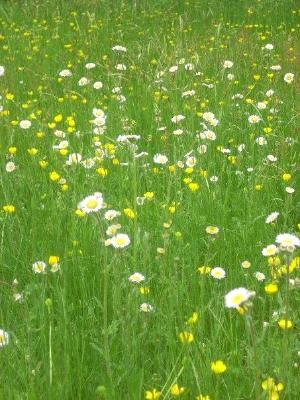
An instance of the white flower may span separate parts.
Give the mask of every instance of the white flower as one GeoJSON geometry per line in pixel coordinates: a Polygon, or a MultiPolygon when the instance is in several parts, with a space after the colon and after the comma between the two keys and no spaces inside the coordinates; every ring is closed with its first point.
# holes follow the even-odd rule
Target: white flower
{"type": "Polygon", "coordinates": [[[273,65],[275,66],[271,66],[270,69],[274,71],[280,71],[282,69],[281,65],[273,65]]]}
{"type": "Polygon", "coordinates": [[[273,50],[274,48],[275,47],[271,44],[267,44],[263,47],[268,50],[273,50]]]}
{"type": "Polygon", "coordinates": [[[267,106],[265,102],[258,102],[257,104],[257,108],[260,110],[262,110],[266,109],[267,106]]]}
{"type": "Polygon", "coordinates": [[[248,118],[248,122],[252,124],[255,124],[260,122],[261,120],[260,116],[256,115],[250,115],[248,118]]]}
{"type": "Polygon", "coordinates": [[[112,93],[115,94],[120,93],[122,88],[120,87],[115,87],[112,89],[112,93]]]}
{"type": "Polygon", "coordinates": [[[197,161],[197,159],[195,157],[191,156],[187,158],[185,164],[186,162],[186,166],[189,167],[194,167],[196,165],[197,161]]]}
{"type": "Polygon", "coordinates": [[[102,198],[102,193],[98,192],[97,192],[92,195],[88,196],[85,198],[77,205],[78,209],[82,210],[85,213],[97,212],[98,211],[104,207],[103,196],[102,198]]]}
{"type": "Polygon", "coordinates": [[[96,117],[93,121],[93,124],[97,127],[103,127],[106,123],[106,119],[105,115],[104,117],[102,116],[98,116],[100,117],[96,117]]]}
{"type": "Polygon", "coordinates": [[[272,212],[272,213],[268,215],[265,221],[265,223],[269,224],[272,223],[277,220],[278,216],[279,216],[279,212],[272,212]]]}
{"type": "Polygon", "coordinates": [[[89,82],[88,78],[84,77],[83,77],[78,81],[78,85],[80,86],[84,86],[88,84],[89,82]]]}
{"type": "Polygon", "coordinates": [[[2,329],[0,329],[0,347],[2,347],[6,345],[8,345],[9,341],[9,334],[7,332],[2,329]]]}
{"type": "Polygon", "coordinates": [[[216,183],[217,182],[219,178],[216,176],[212,176],[211,175],[210,180],[212,183],[216,183]]]}
{"type": "Polygon", "coordinates": [[[95,162],[92,158],[88,158],[88,159],[81,161],[81,164],[84,168],[89,169],[93,168],[95,164],[95,162]]]}
{"type": "Polygon", "coordinates": [[[242,268],[247,269],[249,269],[251,267],[251,263],[247,260],[244,260],[241,264],[242,268]]]}
{"type": "Polygon", "coordinates": [[[294,78],[294,74],[292,73],[287,73],[283,76],[285,77],[283,78],[285,82],[289,84],[293,82],[294,78]]]}
{"type": "Polygon", "coordinates": [[[275,241],[280,245],[280,249],[287,249],[293,247],[300,247],[300,239],[296,236],[291,234],[285,233],[277,235],[277,236],[275,241]]]}
{"type": "Polygon", "coordinates": [[[266,145],[267,145],[267,139],[266,141],[265,137],[261,137],[263,136],[256,138],[255,142],[259,145],[261,146],[266,145]]]}
{"type": "Polygon", "coordinates": [[[4,76],[5,72],[5,70],[4,66],[0,66],[0,76],[4,76]]]}
{"type": "Polygon", "coordinates": [[[173,131],[173,135],[178,136],[182,135],[183,134],[183,130],[182,129],[178,129],[173,131]]]}
{"type": "Polygon", "coordinates": [[[213,126],[217,126],[219,123],[219,122],[216,118],[214,114],[211,112],[204,112],[202,118],[207,122],[213,126]]]}
{"type": "Polygon", "coordinates": [[[261,272],[256,272],[254,276],[255,276],[256,279],[260,282],[265,280],[265,275],[261,272]]]}
{"type": "Polygon", "coordinates": [[[227,74],[227,79],[231,81],[235,78],[234,74],[227,74]]]}
{"type": "Polygon", "coordinates": [[[271,97],[274,93],[274,90],[271,89],[269,90],[265,93],[267,97],[271,97]]]}
{"type": "Polygon", "coordinates": [[[7,173],[8,171],[9,173],[15,171],[16,167],[15,163],[11,161],[9,161],[8,163],[7,161],[5,168],[7,173]]]}
{"type": "Polygon", "coordinates": [[[116,70],[121,71],[125,71],[127,68],[125,64],[118,64],[115,66],[116,70]]]}
{"type": "Polygon", "coordinates": [[[147,313],[152,312],[154,310],[153,306],[147,303],[142,303],[140,306],[140,311],[147,313]]]}
{"type": "Polygon", "coordinates": [[[145,278],[141,273],[137,272],[135,272],[135,273],[131,275],[128,279],[130,282],[135,283],[139,283],[145,280],[145,278]]]}
{"type": "Polygon", "coordinates": [[[191,63],[186,63],[184,67],[186,71],[190,71],[194,69],[194,65],[191,63]]]}
{"type": "Polygon", "coordinates": [[[31,121],[27,120],[21,120],[19,124],[20,128],[24,129],[28,129],[30,128],[32,124],[31,121]]]}
{"type": "Polygon", "coordinates": [[[90,69],[92,69],[96,67],[96,64],[94,63],[87,63],[85,66],[85,68],[89,70],[90,69]]]}
{"type": "Polygon", "coordinates": [[[186,118],[184,117],[186,116],[180,115],[176,115],[172,117],[171,120],[173,123],[178,123],[186,118]]]}
{"type": "Polygon", "coordinates": [[[269,245],[262,250],[262,255],[268,257],[269,257],[273,256],[278,253],[278,247],[277,249],[276,245],[272,244],[270,245],[269,245]]]}
{"type": "Polygon", "coordinates": [[[82,158],[81,154],[77,153],[74,153],[70,154],[67,161],[66,160],[66,165],[71,166],[71,165],[75,165],[79,164],[82,158]]]}
{"type": "Polygon", "coordinates": [[[177,71],[178,70],[178,66],[176,65],[174,66],[173,66],[169,68],[169,72],[173,73],[177,71]]]}
{"type": "Polygon", "coordinates": [[[270,154],[270,155],[267,156],[267,160],[271,162],[276,162],[278,160],[276,156],[275,158],[275,156],[270,154]]]}
{"type": "Polygon", "coordinates": [[[246,147],[245,144],[240,144],[239,146],[238,144],[237,150],[240,152],[244,151],[246,147]]]}
{"type": "Polygon", "coordinates": [[[128,235],[127,234],[119,233],[117,234],[111,238],[111,245],[115,248],[123,248],[127,247],[130,243],[130,239],[128,235]]]}
{"type": "Polygon", "coordinates": [[[54,145],[53,148],[55,150],[65,149],[68,148],[69,144],[70,143],[66,140],[62,140],[64,141],[60,141],[58,145],[54,145]]]}
{"type": "Polygon", "coordinates": [[[229,60],[225,60],[223,64],[223,68],[225,69],[229,69],[233,67],[234,63],[233,62],[229,60]]]}
{"type": "Polygon", "coordinates": [[[66,135],[65,132],[64,132],[60,130],[55,130],[53,133],[56,137],[61,138],[65,138],[66,135]]]}
{"type": "Polygon", "coordinates": [[[224,269],[219,267],[216,267],[211,270],[210,275],[214,278],[220,280],[224,278],[225,278],[226,274],[224,269]]]}
{"type": "Polygon", "coordinates": [[[187,91],[184,91],[182,94],[183,99],[185,97],[189,97],[194,96],[196,92],[194,91],[196,90],[191,90],[187,91]]]}
{"type": "Polygon", "coordinates": [[[94,83],[93,86],[94,89],[98,90],[102,88],[103,88],[103,83],[100,81],[98,81],[94,83]]]}
{"type": "Polygon", "coordinates": [[[120,224],[113,224],[111,225],[107,228],[106,233],[109,236],[115,236],[117,233],[118,229],[122,228],[120,224]]]}
{"type": "Polygon", "coordinates": [[[37,261],[32,264],[32,269],[34,273],[39,273],[37,274],[44,273],[46,272],[46,263],[43,261],[37,261]]]}
{"type": "Polygon", "coordinates": [[[68,77],[72,76],[72,72],[68,69],[65,69],[61,71],[60,70],[59,75],[61,77],[68,77]]]}
{"type": "Polygon", "coordinates": [[[118,52],[127,52],[127,48],[123,46],[119,45],[114,45],[116,46],[112,47],[112,50],[118,52]]]}
{"type": "Polygon", "coordinates": [[[158,153],[154,155],[153,159],[154,163],[158,164],[162,164],[163,165],[167,163],[168,161],[168,160],[167,156],[166,156],[162,154],[158,153]]]}
{"type": "Polygon", "coordinates": [[[214,132],[210,130],[206,130],[200,133],[200,138],[202,139],[206,139],[212,141],[216,140],[216,136],[215,132],[214,132]]]}
{"type": "Polygon", "coordinates": [[[287,193],[292,194],[295,192],[295,189],[291,187],[286,187],[285,190],[287,193]]]}
{"type": "Polygon", "coordinates": [[[225,299],[225,307],[230,308],[237,308],[241,306],[249,300],[250,298],[255,296],[255,292],[242,287],[231,290],[229,293],[226,294],[225,299]]]}
{"type": "Polygon", "coordinates": [[[111,209],[112,210],[107,210],[104,215],[104,218],[108,221],[110,221],[117,217],[121,215],[122,214],[118,211],[111,209]]]}
{"type": "Polygon", "coordinates": [[[105,113],[102,109],[96,108],[94,107],[92,111],[94,117],[100,117],[105,118],[105,113]]]}

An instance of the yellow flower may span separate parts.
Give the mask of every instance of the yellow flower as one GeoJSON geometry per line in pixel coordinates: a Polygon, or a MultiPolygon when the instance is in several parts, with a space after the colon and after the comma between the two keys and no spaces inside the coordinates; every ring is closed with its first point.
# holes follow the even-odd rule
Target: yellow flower
{"type": "Polygon", "coordinates": [[[144,295],[149,293],[150,292],[150,288],[145,286],[141,287],[140,286],[140,290],[139,288],[141,294],[145,294],[144,295]]]}
{"type": "Polygon", "coordinates": [[[170,391],[172,396],[180,396],[185,390],[185,388],[183,387],[181,387],[177,384],[175,384],[171,386],[171,390],[170,391]]]}
{"type": "Polygon", "coordinates": [[[210,396],[208,395],[204,395],[200,394],[200,395],[196,397],[196,400],[210,400],[210,396]]]}
{"type": "Polygon", "coordinates": [[[148,400],[154,400],[159,399],[159,398],[161,394],[161,392],[160,392],[155,389],[151,390],[153,391],[146,391],[145,394],[145,399],[148,400]]]}
{"type": "Polygon", "coordinates": [[[61,122],[63,118],[62,114],[59,114],[54,117],[54,121],[57,123],[61,122]]]}
{"type": "Polygon", "coordinates": [[[52,171],[49,175],[50,179],[55,182],[56,180],[57,182],[60,178],[60,175],[55,171],[52,171]]]}
{"type": "Polygon", "coordinates": [[[28,154],[32,156],[36,155],[38,153],[38,149],[34,148],[29,148],[31,149],[27,149],[28,154]]]}
{"type": "Polygon", "coordinates": [[[211,370],[216,374],[220,374],[224,373],[227,369],[227,367],[223,361],[222,360],[218,360],[211,363],[211,370]]]}
{"type": "Polygon", "coordinates": [[[197,312],[193,312],[191,317],[190,317],[186,323],[186,324],[191,325],[195,324],[198,320],[198,316],[199,317],[197,312]]]}
{"type": "Polygon", "coordinates": [[[207,226],[206,229],[206,233],[211,234],[209,235],[214,235],[218,233],[219,232],[219,228],[215,226],[207,226]]]}
{"type": "Polygon", "coordinates": [[[211,271],[211,267],[207,266],[202,266],[198,268],[197,271],[202,274],[209,274],[211,271]]]}
{"type": "Polygon", "coordinates": [[[298,256],[294,258],[293,259],[290,264],[289,268],[289,272],[293,272],[296,268],[300,268],[300,257],[298,256]]]}
{"type": "Polygon", "coordinates": [[[174,173],[176,172],[176,166],[174,165],[170,165],[168,168],[169,172],[174,173]]]}
{"type": "Polygon", "coordinates": [[[58,264],[60,260],[59,256],[49,256],[48,263],[50,265],[58,264]]]}
{"type": "Polygon", "coordinates": [[[194,337],[192,333],[187,331],[184,331],[178,334],[179,338],[182,343],[188,343],[188,344],[193,342],[194,341],[194,337]]]}
{"type": "Polygon", "coordinates": [[[13,205],[4,205],[3,208],[4,212],[5,212],[10,214],[15,212],[15,206],[13,205]]]}
{"type": "Polygon", "coordinates": [[[283,181],[286,182],[290,181],[292,176],[290,176],[292,175],[288,173],[284,173],[282,176],[283,181]]]}
{"type": "Polygon", "coordinates": [[[264,286],[266,287],[264,288],[266,293],[272,295],[272,294],[276,294],[278,291],[278,285],[275,283],[270,283],[264,286]]]}
{"type": "Polygon", "coordinates": [[[191,191],[194,192],[198,190],[199,190],[199,184],[197,183],[189,183],[189,184],[188,186],[191,191]]]}
{"type": "Polygon", "coordinates": [[[267,127],[263,128],[264,133],[269,134],[271,131],[272,133],[272,128],[270,127],[267,127]]]}
{"type": "Polygon", "coordinates": [[[17,151],[17,148],[13,146],[9,147],[8,151],[11,155],[15,155],[17,151]]]}
{"type": "Polygon", "coordinates": [[[260,191],[261,190],[263,186],[260,184],[256,184],[255,186],[255,190],[258,191],[260,191]]]}
{"type": "Polygon", "coordinates": [[[144,192],[144,197],[148,200],[152,200],[154,197],[154,192],[146,192],[145,194],[144,192]]]}
{"type": "Polygon", "coordinates": [[[39,162],[39,166],[44,169],[45,168],[48,166],[48,162],[44,160],[40,160],[39,162]]]}
{"type": "Polygon", "coordinates": [[[133,219],[135,218],[135,214],[133,210],[129,208],[125,208],[124,210],[123,208],[123,212],[129,219],[133,219]]]}
{"type": "Polygon", "coordinates": [[[293,322],[290,320],[284,320],[282,319],[278,321],[278,325],[281,329],[285,330],[286,329],[291,329],[293,326],[293,322]]]}
{"type": "Polygon", "coordinates": [[[82,210],[78,209],[75,211],[75,213],[77,216],[82,218],[86,215],[82,210]]]}
{"type": "Polygon", "coordinates": [[[59,149],[59,154],[63,156],[66,156],[68,153],[69,152],[67,148],[61,148],[63,149],[59,149]]]}
{"type": "Polygon", "coordinates": [[[108,172],[109,171],[105,168],[101,167],[97,169],[96,168],[96,172],[102,177],[103,177],[107,176],[108,172]]]}

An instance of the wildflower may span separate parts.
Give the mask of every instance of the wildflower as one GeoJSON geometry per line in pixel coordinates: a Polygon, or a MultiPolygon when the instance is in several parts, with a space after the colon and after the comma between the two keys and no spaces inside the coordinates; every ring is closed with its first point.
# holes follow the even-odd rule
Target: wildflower
{"type": "Polygon", "coordinates": [[[14,171],[16,170],[16,166],[14,162],[10,161],[6,163],[5,168],[6,172],[10,172],[9,173],[14,171]]]}
{"type": "Polygon", "coordinates": [[[5,72],[5,67],[1,65],[0,66],[0,76],[4,76],[5,72]]]}
{"type": "Polygon", "coordinates": [[[241,264],[242,268],[247,269],[249,269],[251,267],[251,263],[247,260],[243,261],[241,264]]]}
{"type": "Polygon", "coordinates": [[[36,261],[38,262],[34,262],[32,266],[32,269],[34,273],[41,274],[42,272],[42,274],[46,272],[46,263],[43,261],[36,261]]]}
{"type": "Polygon", "coordinates": [[[134,283],[140,283],[145,280],[145,278],[141,273],[137,272],[133,274],[127,279],[131,282],[134,283]]]}
{"type": "Polygon", "coordinates": [[[127,247],[130,243],[130,239],[128,235],[127,234],[119,233],[117,234],[111,238],[111,245],[115,248],[123,248],[127,247]]]}
{"type": "Polygon", "coordinates": [[[190,182],[188,186],[189,188],[192,192],[197,192],[195,191],[199,190],[199,184],[197,183],[190,182]]]}
{"type": "Polygon", "coordinates": [[[79,209],[85,213],[97,212],[98,211],[104,207],[104,201],[103,203],[102,193],[98,192],[97,192],[92,195],[88,196],[85,198],[77,205],[78,209],[79,209]]]}
{"type": "Polygon", "coordinates": [[[50,180],[54,181],[54,182],[59,180],[60,179],[60,175],[55,171],[53,171],[49,174],[50,180]]]}
{"type": "Polygon", "coordinates": [[[293,322],[290,320],[284,319],[282,319],[278,321],[278,325],[281,329],[285,330],[286,329],[291,329],[293,326],[293,322]]]}
{"type": "Polygon", "coordinates": [[[241,287],[232,290],[226,294],[225,299],[225,307],[230,308],[237,308],[243,306],[250,298],[255,296],[256,293],[254,291],[250,291],[245,288],[241,287]]]}
{"type": "Polygon", "coordinates": [[[288,182],[292,177],[291,174],[287,173],[284,173],[282,176],[282,180],[283,178],[284,182],[288,182]]]}
{"type": "Polygon", "coordinates": [[[215,235],[219,232],[219,228],[215,226],[207,226],[206,229],[206,233],[210,234],[211,235],[215,235]]]}
{"type": "Polygon", "coordinates": [[[140,306],[140,311],[145,313],[149,313],[153,311],[154,310],[153,306],[148,303],[142,303],[140,306]]]}
{"type": "Polygon", "coordinates": [[[72,76],[72,72],[68,69],[65,69],[61,71],[60,70],[59,75],[61,77],[68,77],[72,76]]]}
{"type": "Polygon", "coordinates": [[[270,245],[269,245],[262,250],[262,253],[263,255],[268,257],[273,256],[278,253],[278,247],[277,249],[276,245],[272,244],[270,245]]]}
{"type": "Polygon", "coordinates": [[[21,120],[19,124],[20,128],[24,129],[28,129],[30,128],[32,124],[31,121],[27,120],[21,120]]]}
{"type": "Polygon", "coordinates": [[[219,267],[216,267],[211,270],[210,275],[214,278],[220,280],[224,278],[225,278],[226,274],[224,270],[225,269],[223,269],[219,267]]]}
{"type": "Polygon", "coordinates": [[[193,312],[191,317],[190,317],[186,323],[188,325],[193,325],[197,322],[199,317],[197,312],[193,312]]]}
{"type": "Polygon", "coordinates": [[[209,395],[203,395],[201,394],[197,396],[196,399],[197,400],[211,400],[209,395]]]}
{"type": "Polygon", "coordinates": [[[261,272],[256,272],[254,275],[256,279],[260,282],[265,280],[265,275],[261,272]]]}
{"type": "Polygon", "coordinates": [[[277,235],[275,242],[279,244],[280,248],[280,250],[285,251],[295,251],[293,250],[297,247],[300,247],[300,239],[296,236],[291,234],[285,233],[283,234],[281,234],[277,235]]]}
{"type": "Polygon", "coordinates": [[[154,155],[153,159],[154,163],[163,165],[167,163],[168,161],[168,160],[167,156],[166,156],[162,154],[158,153],[154,155]]]}
{"type": "Polygon", "coordinates": [[[71,166],[71,165],[75,165],[79,164],[82,158],[81,154],[77,153],[74,153],[70,154],[67,161],[66,160],[66,165],[71,166]]]}
{"type": "Polygon", "coordinates": [[[261,119],[260,116],[254,115],[250,115],[248,118],[249,123],[254,124],[259,123],[261,119]]]}
{"type": "Polygon", "coordinates": [[[275,383],[274,379],[269,377],[270,378],[268,378],[262,382],[262,389],[267,392],[268,396],[268,400],[277,400],[279,399],[279,395],[278,393],[282,391],[284,388],[283,384],[281,383],[275,383]]]}
{"type": "Polygon", "coordinates": [[[4,212],[8,213],[9,214],[14,213],[15,211],[15,206],[13,205],[7,204],[9,205],[4,205],[3,208],[4,212]]]}
{"type": "Polygon", "coordinates": [[[60,260],[59,256],[49,256],[48,262],[50,266],[51,265],[58,264],[60,260]]]}
{"type": "Polygon", "coordinates": [[[0,329],[0,347],[5,347],[3,346],[8,345],[9,341],[9,334],[5,331],[2,329],[0,329]]]}
{"type": "Polygon", "coordinates": [[[227,369],[227,367],[225,363],[222,360],[218,360],[211,363],[211,370],[216,374],[220,374],[224,373],[227,369]]]}
{"type": "Polygon", "coordinates": [[[145,394],[145,399],[148,400],[155,400],[159,399],[159,398],[161,394],[161,392],[160,392],[155,389],[151,390],[153,391],[146,391],[145,394]]]}
{"type": "Polygon", "coordinates": [[[136,216],[134,211],[130,208],[125,208],[123,211],[124,214],[130,219],[134,219],[135,217],[136,216]]]}
{"type": "Polygon", "coordinates": [[[103,83],[100,81],[96,81],[95,83],[94,81],[93,87],[94,89],[99,90],[103,88],[103,83]]]}
{"type": "Polygon", "coordinates": [[[180,115],[176,115],[171,118],[171,121],[174,123],[178,123],[184,120],[185,118],[185,116],[183,115],[178,114],[180,115]]]}
{"type": "Polygon", "coordinates": [[[211,270],[211,267],[207,266],[202,266],[198,268],[197,271],[202,274],[210,274],[211,270]]]}
{"type": "Polygon", "coordinates": [[[170,391],[171,395],[176,397],[181,395],[185,390],[185,388],[183,387],[181,387],[177,384],[175,384],[171,386],[170,391]]]}
{"type": "Polygon", "coordinates": [[[286,187],[285,190],[287,193],[292,194],[295,192],[295,189],[291,187],[286,187]]]}
{"type": "Polygon", "coordinates": [[[265,292],[268,294],[273,295],[271,294],[276,294],[278,291],[278,285],[275,283],[270,283],[266,285],[265,286],[265,292]]]}
{"type": "Polygon", "coordinates": [[[269,224],[275,222],[277,219],[279,215],[279,212],[273,212],[269,215],[268,215],[265,221],[265,223],[269,224]]]}
{"type": "Polygon", "coordinates": [[[194,341],[194,337],[192,333],[187,331],[182,331],[184,332],[179,333],[178,338],[179,336],[180,341],[185,344],[189,344],[193,342],[194,341]]]}
{"type": "Polygon", "coordinates": [[[116,52],[127,52],[127,48],[123,46],[119,45],[116,45],[112,47],[112,50],[116,52]]]}
{"type": "Polygon", "coordinates": [[[96,64],[94,63],[87,63],[85,66],[86,69],[91,70],[89,69],[94,69],[96,66],[96,64]]]}
{"type": "Polygon", "coordinates": [[[234,63],[232,61],[228,60],[226,60],[225,62],[224,60],[223,67],[224,69],[228,69],[232,68],[234,63]]]}
{"type": "Polygon", "coordinates": [[[121,215],[122,214],[118,211],[114,210],[107,210],[104,215],[104,218],[108,221],[110,221],[117,217],[121,215]]]}
{"type": "Polygon", "coordinates": [[[285,82],[289,84],[293,82],[294,78],[294,74],[292,73],[287,73],[283,76],[285,77],[283,78],[285,82]]]}

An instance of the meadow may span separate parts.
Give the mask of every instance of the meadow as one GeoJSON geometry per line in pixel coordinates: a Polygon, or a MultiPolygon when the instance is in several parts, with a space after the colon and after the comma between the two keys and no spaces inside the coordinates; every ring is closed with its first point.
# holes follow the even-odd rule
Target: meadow
{"type": "Polygon", "coordinates": [[[0,242],[0,400],[172,400],[296,400],[300,398],[300,200],[299,194],[300,36],[300,3],[296,0],[151,0],[68,0],[0,0],[0,242]]]}

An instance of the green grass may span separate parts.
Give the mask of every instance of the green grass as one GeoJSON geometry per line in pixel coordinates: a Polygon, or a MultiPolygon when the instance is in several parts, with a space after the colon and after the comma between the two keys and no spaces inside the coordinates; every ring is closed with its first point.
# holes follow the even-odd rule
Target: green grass
{"type": "Polygon", "coordinates": [[[0,326],[9,336],[9,342],[0,339],[0,399],[121,400],[161,399],[206,400],[299,399],[300,294],[299,250],[279,252],[276,261],[281,263],[272,269],[261,251],[281,233],[290,233],[299,238],[300,220],[299,181],[299,122],[300,10],[298,1],[243,0],[171,1],[87,1],[32,0],[23,2],[2,0],[0,4],[0,63],[6,70],[0,78],[0,153],[1,157],[0,214],[0,287],[1,293],[0,326]],[[105,209],[81,216],[77,209],[79,202],[96,192],[102,192],[105,208],[118,210],[121,214],[111,222],[104,219],[105,209]],[[224,297],[231,289],[243,287],[256,292],[244,315],[225,307],[224,297]],[[121,224],[119,232],[129,235],[130,243],[124,250],[104,245],[110,224],[121,224]],[[212,112],[220,123],[215,127],[206,122],[208,128],[216,133],[216,141],[200,139],[204,112],[212,112]],[[106,115],[105,134],[93,133],[93,108],[102,109],[106,115]],[[68,166],[66,162],[71,153],[81,153],[82,160],[93,159],[95,164],[90,170],[81,164],[68,166]],[[197,270],[202,266],[223,268],[227,275],[221,280],[197,270]],[[141,135],[135,146],[117,141],[120,134],[141,135]],[[216,359],[228,366],[224,373],[215,375],[210,366],[216,359]],[[49,256],[59,256],[60,271],[50,272],[49,256]],[[32,266],[37,260],[47,263],[46,273],[34,273],[32,266]],[[143,274],[146,280],[136,285],[127,279],[135,272],[143,274]],[[153,157],[158,153],[168,156],[165,165],[154,164],[153,157]],[[264,287],[272,282],[278,286],[278,292],[269,295],[264,287]],[[270,225],[264,221],[274,211],[280,212],[277,220],[270,225]],[[188,153],[198,160],[192,169],[185,165],[188,153]],[[189,332],[193,341],[184,344],[180,339],[182,332],[189,332]],[[54,149],[63,139],[68,141],[67,152],[54,149]],[[280,329],[279,320],[291,320],[291,329],[280,329]],[[256,124],[248,123],[249,115],[260,115],[261,121],[256,124]],[[58,72],[70,68],[73,76],[60,78],[58,72]],[[208,226],[219,227],[216,236],[205,232],[208,226]],[[186,118],[175,125],[170,118],[181,114],[186,118]],[[296,74],[291,84],[284,81],[285,73],[296,74]],[[21,129],[20,121],[31,120],[30,129],[21,129]],[[139,310],[142,303],[151,304],[150,313],[139,310]],[[112,51],[114,45],[126,46],[127,52],[112,51]],[[233,68],[223,69],[224,60],[233,60],[233,68]],[[15,163],[16,170],[7,173],[8,162],[15,163]],[[102,90],[92,88],[95,81],[103,82],[102,90]],[[116,64],[126,64],[126,71],[116,71],[116,64]],[[84,86],[77,85],[82,76],[90,82],[84,86]],[[199,145],[207,145],[207,153],[199,154],[199,145]],[[53,170],[61,177],[55,181],[49,179],[53,170]],[[252,264],[247,270],[240,265],[246,259],[252,264]],[[191,97],[182,97],[182,92],[195,90],[191,97]],[[255,140],[264,137],[267,144],[260,146],[255,140]],[[186,323],[194,313],[198,314],[197,321],[186,323]],[[57,138],[56,130],[65,132],[65,138],[57,138]],[[257,109],[258,102],[265,102],[266,109],[257,109]],[[264,273],[265,280],[257,280],[257,272],[264,273]],[[273,65],[281,65],[281,71],[271,71],[273,65]],[[173,135],[175,129],[183,129],[183,135],[173,135]],[[185,389],[176,396],[176,384],[185,389]],[[133,219],[126,215],[126,208],[135,214],[133,219]],[[179,69],[174,73],[168,71],[175,64],[179,69]],[[92,62],[96,67],[88,70],[85,65],[92,62]],[[274,50],[264,48],[265,44],[273,44],[274,50]],[[145,198],[146,192],[153,192],[153,198],[145,198]],[[265,92],[275,90],[269,98],[265,92]],[[7,204],[15,207],[10,213],[7,204]]]}

